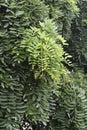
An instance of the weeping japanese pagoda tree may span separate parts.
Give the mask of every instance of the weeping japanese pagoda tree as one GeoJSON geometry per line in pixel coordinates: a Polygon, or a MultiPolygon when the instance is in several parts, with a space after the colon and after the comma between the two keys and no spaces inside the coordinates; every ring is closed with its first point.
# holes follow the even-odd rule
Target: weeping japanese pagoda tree
{"type": "MultiPolygon", "coordinates": [[[[56,102],[56,109],[54,113],[51,118],[50,124],[48,125],[48,129],[57,130],[71,130],[80,130],[84,129],[83,130],[87,129],[87,123],[86,125],[87,119],[87,103],[87,97],[86,92],[87,90],[86,85],[87,87],[86,77],[85,75],[76,70],[74,73],[74,75],[72,74],[70,82],[63,84],[62,88],[60,90],[61,94],[59,98],[57,97],[55,98],[56,102]]],[[[59,32],[68,40],[69,40],[69,47],[64,49],[66,49],[71,55],[73,52],[73,63],[78,65],[79,66],[83,68],[86,66],[86,28],[86,7],[87,1],[78,1],[78,6],[74,6],[77,11],[73,10],[75,11],[72,12],[74,15],[67,15],[68,14],[71,12],[67,10],[67,12],[65,16],[70,16],[68,17],[67,17],[66,21],[70,20],[70,26],[67,22],[63,22],[68,24],[63,24],[66,26],[60,26],[59,32]],[[78,14],[75,20],[72,19],[75,18],[76,12],[78,12],[78,11],[79,10],[80,10],[79,17],[78,14]],[[72,37],[71,39],[71,35],[72,33],[72,37]],[[71,34],[69,33],[70,31],[71,33],[71,34]],[[85,47],[83,46],[84,44],[85,46],[85,47]],[[71,21],[73,20],[74,22],[71,21]],[[62,29],[60,28],[63,27],[62,29]],[[72,23],[72,27],[71,25],[72,23]]],[[[56,11],[55,4],[56,6],[58,1],[54,1],[52,2],[50,1],[50,6],[52,10],[50,10],[54,13],[49,15],[51,16],[49,17],[53,17],[56,22],[57,23],[57,20],[62,20],[60,19],[62,15],[56,15],[56,11]],[[57,16],[60,16],[59,19],[57,16]],[[54,15],[55,17],[52,16],[54,15]],[[55,18],[57,18],[56,20],[55,18]]],[[[87,66],[85,69],[85,71],[87,74],[87,66]]],[[[76,2],[72,1],[75,4],[73,5],[76,5],[76,2]]],[[[62,6],[64,7],[65,5],[66,7],[67,8],[66,4],[62,6]]],[[[57,6],[57,9],[60,7],[61,6],[57,6]]],[[[61,11],[57,10],[57,12],[58,13],[61,11]]],[[[60,25],[62,25],[62,22],[60,22],[60,25]]],[[[48,4],[49,2],[45,1],[48,2],[45,4],[48,4]]],[[[75,65],[74,68],[75,70],[75,65]]],[[[71,2],[70,0],[69,2],[71,2]]],[[[62,3],[61,1],[60,3],[62,3]]],[[[64,16],[63,17],[64,19],[64,16]]],[[[59,26],[59,23],[58,24],[59,26]]]]}
{"type": "MultiPolygon", "coordinates": [[[[61,101],[62,107],[59,108],[62,112],[63,117],[66,109],[68,111],[71,107],[69,104],[67,109],[66,106],[66,102],[63,106],[62,98],[63,100],[65,96],[68,103],[68,98],[72,97],[73,91],[69,94],[71,88],[75,85],[68,87],[66,87],[70,85],[61,85],[60,80],[61,74],[63,75],[67,73],[62,63],[64,63],[67,58],[67,54],[63,51],[63,46],[65,46],[65,41],[62,35],[65,39],[69,39],[70,35],[70,30],[72,21],[78,11],[76,4],[78,3],[74,0],[57,1],[39,0],[26,0],[28,1],[20,0],[0,0],[0,30],[1,28],[0,35],[0,130],[19,130],[19,127],[21,118],[24,114],[28,115],[28,120],[32,123],[36,124],[34,129],[37,130],[47,130],[51,129],[56,130],[56,127],[60,129],[57,123],[55,128],[54,126],[55,122],[62,118],[58,116],[59,112],[57,108],[61,101]],[[61,88],[59,92],[59,86],[64,89],[64,92],[68,91],[69,96],[64,95],[61,88]],[[54,123],[50,125],[50,121],[54,123]],[[54,113],[57,113],[55,118],[54,113]],[[58,96],[61,94],[60,99],[58,96]],[[55,120],[52,118],[53,116],[55,120]],[[53,20],[48,19],[54,19],[53,20]]],[[[77,90],[80,94],[79,88],[73,88],[73,90],[77,90]]],[[[80,113],[84,113],[82,107],[80,113]]],[[[72,130],[78,129],[76,125],[74,125],[75,129],[72,130]]],[[[66,122],[67,117],[62,121],[66,122]]],[[[67,76],[63,76],[63,80],[67,76]]],[[[68,129],[70,127],[67,122],[68,129]]],[[[79,130],[83,127],[78,127],[79,130]]],[[[82,95],[84,96],[84,91],[82,95]]],[[[72,120],[72,117],[69,118],[72,120]]],[[[81,100],[82,102],[82,97],[81,100]]]]}
{"type": "Polygon", "coordinates": [[[20,121],[25,112],[29,117],[30,121],[37,123],[37,127],[40,122],[45,125],[49,121],[49,117],[51,112],[54,108],[55,101],[54,101],[52,97],[53,93],[57,93],[58,95],[58,86],[57,86],[60,75],[63,70],[63,65],[62,67],[61,61],[63,60],[63,56],[64,52],[63,49],[64,39],[57,33],[55,25],[49,20],[45,21],[45,23],[40,22],[40,24],[39,25],[39,21],[43,21],[44,18],[48,18],[48,16],[49,8],[42,2],[38,0],[38,2],[34,0],[22,1],[12,0],[11,2],[10,0],[6,1],[1,0],[0,3],[0,22],[1,20],[0,26],[1,30],[0,35],[0,63],[1,61],[0,68],[0,123],[0,129],[5,130],[14,130],[19,129],[20,121]],[[33,27],[36,26],[38,27],[33,27]]]}
{"type": "Polygon", "coordinates": [[[0,3],[0,129],[3,130],[15,130],[19,129],[20,120],[25,112],[26,106],[24,99],[24,87],[25,85],[30,83],[30,78],[29,80],[28,76],[33,74],[29,73],[28,74],[27,63],[23,63],[22,65],[16,64],[18,63],[13,62],[13,55],[12,50],[15,45],[16,42],[19,41],[21,42],[22,37],[21,36],[23,32],[26,28],[30,28],[30,25],[34,26],[38,25],[38,21],[42,21],[45,17],[48,17],[48,7],[44,5],[44,3],[38,0],[26,0],[28,1],[20,0],[22,1],[16,0],[1,0],[0,3]]]}
{"type": "Polygon", "coordinates": [[[50,20],[46,19],[43,23],[41,22],[39,22],[39,26],[37,27],[31,27],[30,29],[26,29],[24,32],[22,41],[21,42],[17,41],[14,48],[13,49],[14,63],[18,63],[20,65],[24,63],[25,61],[27,64],[27,70],[28,70],[26,82],[28,83],[26,84],[24,84],[24,100],[26,100],[27,108],[26,107],[26,112],[30,117],[32,120],[32,122],[37,122],[41,123],[45,125],[49,122],[49,118],[51,114],[51,111],[53,111],[55,107],[55,102],[53,99],[53,95],[58,95],[59,91],[58,89],[59,89],[58,85],[60,80],[60,76],[64,71],[65,73],[65,69],[62,63],[64,59],[63,56],[65,52],[64,51],[62,46],[65,44],[65,40],[57,33],[55,23],[52,23],[52,20],[50,20]]]}

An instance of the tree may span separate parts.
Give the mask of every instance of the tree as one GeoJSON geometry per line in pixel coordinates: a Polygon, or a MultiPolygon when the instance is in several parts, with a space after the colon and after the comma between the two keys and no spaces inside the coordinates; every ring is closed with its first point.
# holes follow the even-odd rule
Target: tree
{"type": "Polygon", "coordinates": [[[19,129],[20,121],[23,115],[27,113],[27,114],[29,114],[30,123],[31,121],[35,123],[40,123],[40,122],[46,125],[47,122],[49,118],[49,114],[52,108],[50,106],[52,105],[53,108],[54,101],[51,97],[53,91],[53,86],[55,86],[54,88],[57,89],[57,79],[60,75],[62,67],[61,62],[63,58],[62,56],[64,52],[61,44],[65,42],[63,38],[59,35],[56,39],[57,33],[54,24],[53,26],[50,20],[46,20],[45,22],[48,21],[45,26],[45,24],[41,22],[39,26],[39,21],[43,21],[43,19],[48,17],[48,13],[49,9],[44,3],[38,0],[38,2],[29,0],[27,2],[25,1],[13,1],[7,0],[9,1],[1,1],[0,4],[1,14],[0,12],[1,27],[0,42],[1,42],[0,46],[1,52],[1,67],[0,72],[1,70],[0,78],[1,82],[0,93],[0,127],[2,130],[6,129],[7,130],[15,129],[19,129]],[[19,60],[15,57],[16,47],[18,52],[17,56],[20,56],[19,60]],[[33,46],[33,42],[34,42],[38,43],[38,47],[37,45],[33,46]],[[24,43],[23,39],[26,38],[25,45],[20,44],[24,43]],[[29,45],[27,49],[26,49],[28,42],[31,46],[32,48],[31,49],[29,45]],[[30,39],[32,38],[32,39],[31,43],[27,40],[30,39]],[[36,52],[34,55],[34,51],[35,47],[36,47],[36,52]],[[35,33],[36,37],[33,37],[33,33],[35,33]],[[55,51],[60,54],[55,55],[55,51]],[[41,50],[43,51],[44,49],[44,53],[40,52],[41,50]],[[23,59],[20,64],[20,59],[23,59]],[[58,66],[58,73],[56,70],[58,66]],[[37,26],[38,28],[34,27],[32,26],[37,26]],[[36,29],[36,32],[34,32],[34,29],[36,29]],[[29,33],[29,38],[27,39],[27,38],[29,33]],[[59,59],[56,59],[58,55],[59,59]],[[51,29],[51,32],[48,30],[51,29]],[[41,56],[43,57],[41,59],[40,56],[41,56]],[[45,48],[48,47],[48,49],[45,48]],[[37,38],[37,42],[36,41],[37,38]],[[39,56],[38,55],[39,52],[39,56]]]}
{"type": "Polygon", "coordinates": [[[44,3],[38,0],[38,2],[29,0],[27,1],[22,1],[24,0],[19,1],[1,0],[0,3],[0,26],[1,30],[0,35],[0,63],[1,61],[0,68],[0,82],[1,80],[0,89],[0,129],[4,130],[18,129],[19,127],[20,121],[25,111],[26,105],[24,99],[24,87],[26,82],[25,81],[27,77],[28,76],[23,76],[24,74],[27,70],[25,66],[23,65],[20,66],[19,64],[13,62],[13,56],[12,49],[17,41],[21,41],[22,37],[21,36],[23,32],[26,28],[30,28],[30,25],[35,26],[33,25],[37,25],[39,20],[42,21],[47,15],[48,10],[47,6],[44,6],[44,3]],[[39,13],[38,20],[37,18],[38,12],[39,13]],[[23,81],[21,80],[24,79],[23,81]]]}
{"type": "MultiPolygon", "coordinates": [[[[1,30],[0,35],[0,63],[0,82],[1,80],[0,89],[0,128],[3,130],[16,130],[23,129],[22,127],[27,123],[28,127],[25,129],[27,129],[33,125],[34,130],[54,130],[58,129],[73,130],[78,129],[76,130],[86,129],[86,104],[87,98],[86,91],[80,83],[82,82],[85,87],[85,78],[84,74],[80,73],[81,76],[84,80],[84,82],[76,80],[80,75],[76,75],[77,71],[73,74],[68,71],[69,67],[70,60],[69,59],[70,57],[69,52],[75,59],[76,53],[76,47],[75,51],[71,50],[71,53],[69,50],[74,48],[74,44],[71,46],[68,46],[69,49],[67,49],[67,43],[69,40],[69,45],[72,43],[75,38],[74,33],[74,27],[77,28],[76,23],[77,18],[79,24],[81,23],[83,27],[86,22],[86,15],[83,16],[84,12],[80,16],[85,18],[83,20],[78,19],[78,9],[79,4],[81,4],[80,8],[85,7],[84,2],[80,3],[75,0],[55,1],[49,0],[26,0],[28,1],[20,0],[0,0],[0,26],[1,30]],[[66,70],[66,66],[68,66],[66,70]],[[81,118],[84,117],[84,119],[81,118]],[[61,123],[61,125],[58,124],[61,123]]],[[[75,60],[74,63],[78,63],[75,60]]]]}

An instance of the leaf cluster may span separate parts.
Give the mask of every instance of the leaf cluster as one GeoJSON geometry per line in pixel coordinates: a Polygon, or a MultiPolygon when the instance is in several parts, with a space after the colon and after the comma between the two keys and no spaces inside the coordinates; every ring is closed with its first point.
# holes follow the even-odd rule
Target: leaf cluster
{"type": "Polygon", "coordinates": [[[48,75],[49,75],[53,81],[57,81],[60,74],[62,72],[61,69],[62,66],[61,61],[63,61],[63,55],[64,53],[62,45],[59,43],[63,43],[63,45],[65,41],[64,40],[61,36],[57,36],[57,33],[54,27],[54,26],[51,21],[46,19],[44,23],[42,23],[40,22],[39,28],[33,27],[31,27],[31,29],[25,31],[23,37],[23,41],[22,39],[21,43],[17,44],[17,46],[15,46],[13,50],[14,58],[15,61],[18,61],[18,63],[22,62],[27,59],[28,61],[28,63],[31,67],[31,71],[33,71],[35,79],[37,79],[39,77],[45,78],[47,74],[48,75]]]}

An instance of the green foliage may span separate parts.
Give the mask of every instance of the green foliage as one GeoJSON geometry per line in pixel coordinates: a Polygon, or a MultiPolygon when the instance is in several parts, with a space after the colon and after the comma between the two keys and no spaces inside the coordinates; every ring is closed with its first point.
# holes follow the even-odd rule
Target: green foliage
{"type": "MultiPolygon", "coordinates": [[[[20,89],[19,83],[18,86],[16,86],[15,85],[13,89],[9,88],[10,89],[6,88],[0,88],[0,129],[5,130],[12,130],[10,129],[14,130],[18,130],[19,128],[19,126],[21,118],[22,117],[24,112],[25,112],[26,106],[22,100],[22,94],[23,96],[22,89],[20,89]]],[[[13,86],[13,85],[12,84],[17,85],[17,80],[16,82],[15,80],[16,83],[15,83],[12,81],[10,82],[12,88],[13,86]]]]}
{"type": "Polygon", "coordinates": [[[72,52],[69,54],[72,54],[76,60],[83,62],[83,58],[86,62],[86,31],[86,18],[87,20],[85,1],[80,1],[80,3],[76,0],[61,0],[57,1],[47,0],[1,0],[0,3],[0,65],[0,130],[20,130],[19,126],[21,118],[24,113],[28,115],[29,119],[35,125],[35,130],[50,130],[48,129],[55,130],[85,130],[87,126],[87,99],[86,78],[81,72],[77,73],[77,71],[73,74],[68,76],[67,71],[64,67],[62,63],[68,64],[69,62],[70,55],[62,50],[66,45],[66,41],[63,39],[69,40],[71,33],[71,23],[72,25],[72,37],[71,40],[73,45],[70,44],[70,50],[68,46],[67,52],[72,52]],[[73,20],[78,14],[79,9],[81,12],[81,17],[75,19],[74,23],[72,24],[73,20]],[[72,51],[73,47],[77,47],[74,52],[72,51]],[[81,7],[79,8],[78,10],[77,3],[81,7]],[[79,30],[75,34],[75,29],[79,30]],[[81,46],[78,46],[78,41],[81,46]],[[76,41],[74,46],[73,42],[76,41]],[[75,40],[75,35],[77,37],[75,40]],[[85,45],[85,48],[82,46],[85,45]],[[77,33],[81,31],[81,33],[77,33]]]}
{"type": "Polygon", "coordinates": [[[25,0],[1,0],[0,3],[0,129],[5,130],[14,130],[19,129],[20,120],[26,110],[26,104],[24,98],[24,88],[26,83],[27,83],[26,79],[28,79],[28,76],[26,76],[31,74],[25,74],[24,76],[24,72],[26,72],[26,69],[24,65],[19,65],[15,63],[14,62],[13,57],[12,50],[15,45],[16,41],[21,41],[22,37],[21,36],[26,28],[30,28],[30,24],[31,25],[33,26],[38,25],[39,21],[44,21],[42,20],[46,17],[48,17],[48,11],[49,11],[48,7],[44,5],[44,3],[38,0],[38,2],[33,0],[23,1],[25,0]]]}
{"type": "Polygon", "coordinates": [[[57,32],[55,30],[54,26],[51,21],[46,19],[44,23],[41,23],[40,21],[40,27],[38,28],[35,27],[31,27],[31,29],[25,31],[24,33],[23,40],[22,39],[21,43],[17,44],[17,47],[16,44],[13,50],[13,54],[15,54],[14,58],[16,62],[17,60],[19,64],[21,62],[22,62],[27,59],[28,59],[28,62],[31,67],[31,70],[34,74],[35,79],[39,78],[37,77],[47,78],[46,74],[47,75],[49,75],[53,80],[57,82],[61,72],[62,72],[61,69],[62,66],[61,61],[63,61],[63,56],[64,52],[62,47],[60,43],[65,42],[63,38],[58,36],[57,37],[57,32]]]}
{"type": "Polygon", "coordinates": [[[69,51],[73,57],[72,60],[76,66],[83,68],[85,68],[87,59],[87,52],[86,54],[87,47],[86,42],[87,44],[87,36],[86,38],[87,32],[87,22],[86,24],[87,16],[87,12],[86,14],[87,10],[87,1],[85,0],[81,0],[81,2],[80,0],[78,4],[80,12],[80,13],[79,17],[75,17],[77,18],[73,21],[72,28],[72,35],[70,39],[70,45],[69,49],[70,47],[69,51]],[[72,52],[71,50],[72,48],[72,52]]]}
{"type": "Polygon", "coordinates": [[[33,122],[42,122],[45,126],[49,119],[52,109],[54,109],[55,103],[52,96],[54,94],[58,95],[58,85],[57,85],[59,82],[60,76],[63,72],[64,67],[63,66],[61,62],[65,59],[63,57],[64,53],[62,45],[65,44],[65,40],[59,35],[58,34],[56,30],[55,25],[51,20],[46,19],[43,23],[41,22],[39,22],[39,27],[31,27],[30,29],[26,29],[24,32],[23,37],[21,43],[19,42],[18,41],[13,49],[14,61],[14,62],[18,62],[20,65],[26,61],[27,61],[28,68],[30,75],[30,77],[28,76],[30,78],[32,78],[25,90],[25,100],[27,100],[27,104],[29,107],[26,111],[29,115],[33,122]]]}
{"type": "Polygon", "coordinates": [[[63,0],[65,1],[61,0],[57,1],[54,0],[54,2],[47,0],[45,0],[46,4],[49,5],[50,10],[49,15],[52,19],[53,18],[56,23],[56,25],[58,28],[58,30],[63,37],[67,40],[70,38],[71,32],[71,28],[72,20],[78,15],[79,9],[77,6],[78,2],[78,0],[63,0]]]}
{"type": "Polygon", "coordinates": [[[80,130],[84,129],[83,130],[87,129],[87,122],[86,124],[87,120],[87,98],[85,89],[87,89],[86,86],[87,82],[86,84],[83,79],[83,75],[82,73],[77,71],[75,75],[75,73],[73,73],[73,78],[71,75],[71,80],[69,80],[69,82],[64,83],[64,87],[62,87],[60,91],[61,91],[61,94],[57,101],[56,99],[56,105],[57,103],[56,109],[52,117],[52,122],[50,123],[51,127],[52,130],[64,130],[62,129],[67,130],[80,130]],[[78,79],[79,77],[79,81],[78,79]]]}

